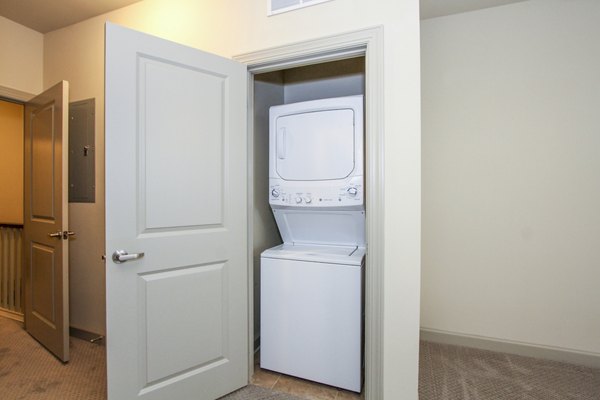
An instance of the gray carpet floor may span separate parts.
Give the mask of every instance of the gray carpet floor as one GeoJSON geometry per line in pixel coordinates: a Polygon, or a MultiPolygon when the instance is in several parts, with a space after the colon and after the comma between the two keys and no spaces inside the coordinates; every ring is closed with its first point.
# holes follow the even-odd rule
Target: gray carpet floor
{"type": "Polygon", "coordinates": [[[419,395],[420,400],[590,400],[600,400],[600,369],[596,369],[540,359],[463,347],[426,342],[421,342],[420,357],[419,395]]]}
{"type": "MultiPolygon", "coordinates": [[[[596,369],[556,362],[462,347],[422,342],[420,352],[420,377],[419,386],[420,400],[600,400],[600,369],[596,369]]],[[[71,337],[71,361],[64,365],[51,355],[24,331],[21,324],[4,318],[0,318],[0,400],[28,399],[59,400],[106,400],[105,347],[90,343],[71,337]]],[[[222,398],[224,400],[304,400],[298,397],[251,385],[222,398]]]]}
{"type": "Polygon", "coordinates": [[[23,330],[21,323],[0,317],[0,399],[5,400],[30,399],[57,400],[106,400],[106,380],[105,375],[106,367],[105,347],[74,338],[70,340],[71,361],[64,365],[23,330]]]}

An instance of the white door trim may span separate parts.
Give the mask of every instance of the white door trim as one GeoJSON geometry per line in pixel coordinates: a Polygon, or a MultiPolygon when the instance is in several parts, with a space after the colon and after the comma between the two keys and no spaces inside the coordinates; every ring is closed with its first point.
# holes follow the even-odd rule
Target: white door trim
{"type": "Polygon", "coordinates": [[[239,55],[233,58],[247,65],[249,73],[248,108],[248,232],[249,248],[248,261],[249,323],[248,327],[249,349],[249,376],[253,375],[253,349],[254,333],[253,310],[253,224],[252,219],[253,211],[253,153],[251,144],[253,143],[253,83],[255,74],[360,56],[365,56],[365,73],[366,153],[365,164],[366,172],[366,231],[368,247],[366,258],[365,309],[365,399],[370,400],[381,399],[383,395],[383,333],[384,217],[384,135],[383,112],[384,108],[383,41],[383,26],[370,28],[239,55]]]}
{"type": "Polygon", "coordinates": [[[30,93],[7,87],[3,86],[0,86],[0,98],[3,98],[11,100],[22,103],[26,102],[32,99],[35,95],[30,93]]]}
{"type": "MultiPolygon", "coordinates": [[[[8,87],[0,85],[0,99],[22,105],[24,107],[26,102],[35,97],[35,95],[33,94],[8,87]]],[[[21,312],[17,312],[5,309],[0,309],[0,317],[3,317],[15,320],[20,322],[24,322],[24,307],[21,312]]],[[[21,293],[24,294],[25,281],[22,279],[20,287],[21,293]]],[[[25,134],[25,127],[23,124],[23,138],[25,134]]],[[[25,269],[21,266],[21,275],[25,269]]],[[[22,228],[24,233],[24,225],[23,223],[22,228]]]]}

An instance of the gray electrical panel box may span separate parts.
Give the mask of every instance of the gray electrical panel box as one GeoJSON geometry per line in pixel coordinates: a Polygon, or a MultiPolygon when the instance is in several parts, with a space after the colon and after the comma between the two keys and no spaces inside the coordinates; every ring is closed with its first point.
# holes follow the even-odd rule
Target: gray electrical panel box
{"type": "Polygon", "coordinates": [[[69,108],[69,202],[95,203],[95,99],[84,100],[70,103],[69,108]]]}

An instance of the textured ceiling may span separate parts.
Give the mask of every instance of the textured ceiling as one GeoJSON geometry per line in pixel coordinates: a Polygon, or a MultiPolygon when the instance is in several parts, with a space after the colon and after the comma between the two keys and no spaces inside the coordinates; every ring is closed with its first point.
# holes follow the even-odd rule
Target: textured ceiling
{"type": "Polygon", "coordinates": [[[44,33],[70,25],[107,12],[138,2],[139,0],[0,0],[0,15],[39,32],[44,33]]]}

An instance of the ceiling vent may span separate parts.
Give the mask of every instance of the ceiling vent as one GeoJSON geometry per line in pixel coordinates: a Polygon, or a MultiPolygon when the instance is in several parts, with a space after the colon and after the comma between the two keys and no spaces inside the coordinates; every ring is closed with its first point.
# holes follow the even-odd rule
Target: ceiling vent
{"type": "Polygon", "coordinates": [[[294,10],[301,8],[310,6],[326,2],[332,0],[267,0],[268,6],[267,13],[269,16],[294,10]]]}

